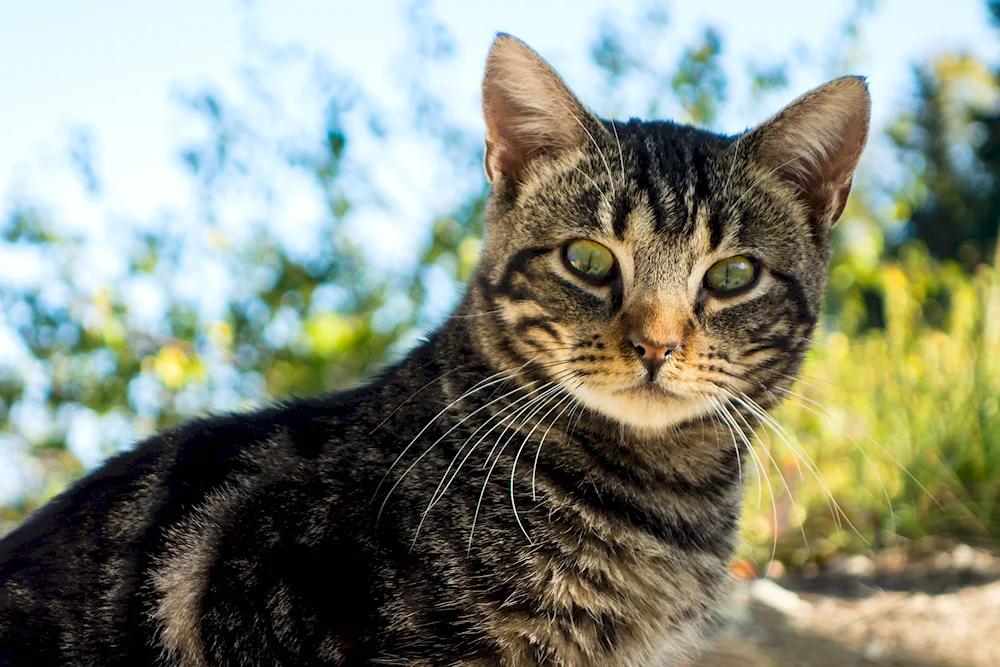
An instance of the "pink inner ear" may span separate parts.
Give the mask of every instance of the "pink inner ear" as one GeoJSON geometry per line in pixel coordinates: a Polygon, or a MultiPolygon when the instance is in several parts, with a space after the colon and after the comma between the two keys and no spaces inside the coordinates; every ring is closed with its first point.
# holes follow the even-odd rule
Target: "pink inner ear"
{"type": "Polygon", "coordinates": [[[489,55],[483,82],[483,109],[486,128],[486,174],[492,184],[502,176],[514,183],[520,180],[524,171],[533,160],[543,156],[551,156],[582,143],[582,124],[594,122],[592,117],[551,67],[525,44],[506,35],[497,39],[489,55]]]}
{"type": "Polygon", "coordinates": [[[521,105],[505,91],[499,91],[495,97],[484,98],[487,155],[486,160],[487,175],[492,183],[500,173],[516,183],[530,162],[540,157],[551,156],[579,144],[580,127],[572,112],[559,105],[560,99],[550,100],[558,104],[521,105]]]}
{"type": "Polygon", "coordinates": [[[811,91],[794,102],[752,132],[759,146],[759,161],[798,188],[817,216],[832,226],[843,212],[856,168],[867,139],[870,113],[870,100],[864,80],[856,77],[843,77],[811,91]]]}
{"type": "Polygon", "coordinates": [[[532,155],[533,148],[529,137],[518,131],[516,121],[518,114],[512,113],[509,107],[509,100],[500,95],[487,101],[484,93],[484,102],[486,125],[486,152],[485,161],[488,179],[493,182],[501,173],[516,182],[532,155]]]}

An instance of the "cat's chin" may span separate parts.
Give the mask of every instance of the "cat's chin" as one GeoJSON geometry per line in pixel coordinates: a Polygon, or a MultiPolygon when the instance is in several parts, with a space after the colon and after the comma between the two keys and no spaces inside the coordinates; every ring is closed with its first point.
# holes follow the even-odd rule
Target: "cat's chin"
{"type": "Polygon", "coordinates": [[[585,406],[613,420],[624,424],[641,433],[658,433],[684,422],[703,417],[711,412],[713,406],[704,396],[675,393],[656,385],[644,385],[618,390],[603,390],[599,388],[579,387],[572,392],[585,406]]]}

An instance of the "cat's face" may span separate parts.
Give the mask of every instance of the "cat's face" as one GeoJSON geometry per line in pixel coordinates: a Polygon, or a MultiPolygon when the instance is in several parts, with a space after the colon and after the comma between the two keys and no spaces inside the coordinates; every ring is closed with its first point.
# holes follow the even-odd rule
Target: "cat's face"
{"type": "Polygon", "coordinates": [[[501,36],[492,49],[483,88],[487,136],[486,168],[493,187],[485,245],[475,287],[485,316],[478,329],[501,366],[510,369],[529,362],[593,410],[638,429],[658,430],[713,411],[719,401],[773,403],[798,370],[818,315],[829,259],[829,230],[841,213],[867,132],[869,109],[867,89],[860,78],[839,79],[805,96],[759,127],[732,139],[670,123],[614,123],[598,120],[581,105],[544,61],[516,39],[501,36]]]}

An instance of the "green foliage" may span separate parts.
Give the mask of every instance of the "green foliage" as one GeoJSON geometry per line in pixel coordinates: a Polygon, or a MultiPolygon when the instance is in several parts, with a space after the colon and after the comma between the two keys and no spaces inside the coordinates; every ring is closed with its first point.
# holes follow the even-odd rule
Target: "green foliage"
{"type": "Polygon", "coordinates": [[[1000,118],[995,111],[997,90],[995,76],[983,63],[966,54],[945,54],[915,69],[918,102],[912,112],[904,114],[890,130],[890,136],[899,148],[903,163],[918,179],[917,187],[905,201],[911,208],[912,234],[923,241],[935,257],[956,259],[969,269],[988,258],[995,242],[1000,213],[1000,118]]]}
{"type": "Polygon", "coordinates": [[[725,102],[727,79],[718,60],[722,49],[722,37],[714,28],[706,28],[700,42],[696,45],[685,50],[676,72],[671,80],[671,86],[684,111],[684,121],[703,126],[711,125],[717,117],[719,106],[725,102]]]}
{"type": "MultiPolygon", "coordinates": [[[[912,111],[903,114],[889,132],[905,164],[916,174],[917,187],[907,195],[907,203],[911,208],[912,234],[924,242],[935,257],[956,259],[969,270],[990,256],[997,241],[997,228],[1000,221],[1000,113],[998,109],[997,71],[966,53],[946,53],[916,67],[917,101],[912,111]]],[[[1000,4],[991,0],[986,4],[995,27],[1000,28],[1000,4]]]]}
{"type": "Polygon", "coordinates": [[[938,264],[917,246],[905,248],[900,259],[881,265],[874,290],[884,304],[885,326],[849,335],[842,331],[824,331],[817,339],[801,379],[777,417],[785,432],[761,433],[761,440],[772,458],[762,454],[764,495],[759,507],[757,489],[748,495],[748,549],[757,560],[766,560],[777,540],[780,558],[797,563],[824,558],[839,549],[860,550],[867,546],[938,533],[980,541],[1000,538],[1000,382],[1000,277],[992,267],[982,265],[970,277],[955,263],[938,264]],[[926,315],[930,303],[937,303],[934,325],[926,315]]]}

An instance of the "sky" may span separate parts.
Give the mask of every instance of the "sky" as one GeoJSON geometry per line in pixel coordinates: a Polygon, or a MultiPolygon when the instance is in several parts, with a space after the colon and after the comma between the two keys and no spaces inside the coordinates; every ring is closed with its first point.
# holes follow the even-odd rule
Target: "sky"
{"type": "MultiPolygon", "coordinates": [[[[51,162],[59,160],[73,128],[88,128],[95,138],[96,164],[105,184],[105,206],[118,215],[145,217],[162,205],[182,202],[187,195],[175,151],[185,127],[173,95],[182,86],[211,80],[224,88],[236,82],[250,33],[273,43],[299,43],[353,74],[371,90],[390,99],[393,95],[392,59],[402,38],[402,3],[392,0],[345,2],[333,0],[177,0],[167,3],[109,0],[93,3],[47,0],[24,2],[0,1],[0,200],[28,193],[49,201],[67,215],[82,214],[87,206],[54,175],[51,162]]],[[[477,98],[481,66],[492,35],[502,30],[521,37],[554,63],[574,87],[586,88],[585,49],[603,16],[635,15],[637,0],[506,0],[501,3],[437,0],[431,6],[456,37],[458,64],[448,82],[455,116],[470,124],[479,123],[477,98]]],[[[980,0],[876,0],[876,14],[866,23],[864,71],[872,88],[876,126],[905,101],[911,86],[910,64],[935,52],[965,48],[989,60],[997,60],[997,44],[980,0]]],[[[674,34],[696,36],[703,24],[717,25],[725,35],[728,65],[738,72],[747,59],[786,52],[799,42],[817,51],[831,41],[854,0],[821,3],[796,0],[704,0],[666,3],[674,34]]],[[[804,90],[821,82],[825,73],[806,66],[791,88],[804,90]]],[[[743,110],[747,118],[725,118],[735,132],[775,110],[743,110]]]]}

